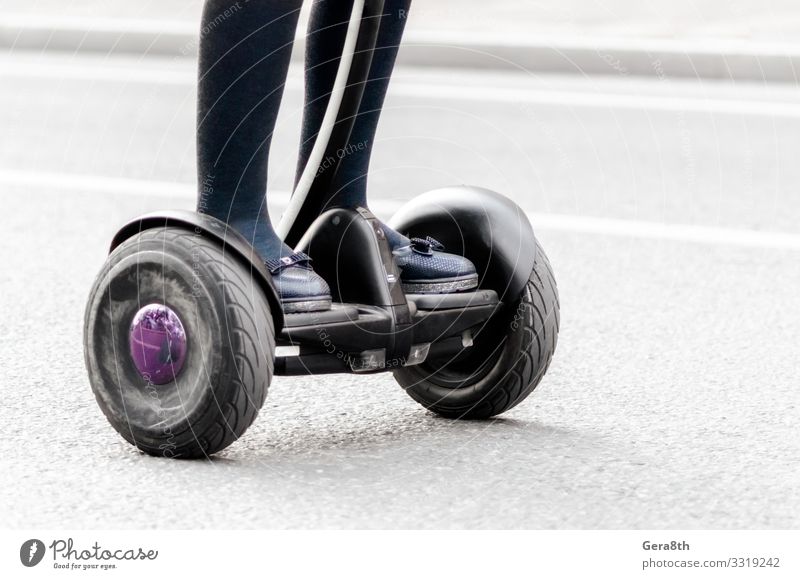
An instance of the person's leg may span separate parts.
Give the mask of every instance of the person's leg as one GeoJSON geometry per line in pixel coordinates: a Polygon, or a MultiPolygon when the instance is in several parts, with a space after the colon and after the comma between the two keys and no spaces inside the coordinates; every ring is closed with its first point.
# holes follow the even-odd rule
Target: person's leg
{"type": "MultiPolygon", "coordinates": [[[[334,181],[330,206],[354,207],[367,205],[367,175],[378,124],[402,37],[411,0],[386,0],[368,79],[349,143],[334,181]]],[[[315,0],[309,22],[306,57],[306,97],[298,172],[298,179],[311,152],[325,112],[336,74],[352,7],[352,0],[315,0]]]]}
{"type": "Polygon", "coordinates": [[[202,20],[199,67],[197,144],[198,164],[198,211],[220,219],[245,236],[270,269],[286,313],[330,309],[331,298],[329,286],[309,267],[307,255],[295,254],[277,236],[271,224],[266,202],[267,165],[270,145],[286,78],[302,0],[206,0],[202,20]]]}
{"type": "MultiPolygon", "coordinates": [[[[341,164],[332,185],[328,206],[353,207],[367,207],[367,182],[369,165],[381,112],[401,42],[411,0],[386,0],[375,50],[363,96],[347,149],[341,156],[341,164]]],[[[339,0],[315,0],[309,24],[306,58],[306,101],[298,171],[298,180],[310,155],[324,116],[338,67],[353,1],[339,0]]],[[[472,289],[478,285],[478,278],[474,265],[465,257],[444,253],[442,245],[430,238],[411,240],[383,224],[383,229],[394,253],[396,262],[399,267],[404,290],[411,293],[445,293],[472,289]]]]}
{"type": "Polygon", "coordinates": [[[367,206],[367,183],[369,166],[381,113],[388,90],[406,23],[411,0],[385,0],[377,42],[362,100],[350,139],[350,146],[343,156],[343,162],[336,176],[334,187],[337,192],[335,204],[348,207],[367,206]]]}
{"type": "Polygon", "coordinates": [[[291,250],[282,243],[272,228],[265,199],[269,150],[285,83],[302,0],[260,0],[245,2],[230,0],[206,0],[203,12],[199,60],[197,139],[198,169],[198,211],[209,214],[229,224],[245,236],[264,260],[290,254],[291,250]]]}

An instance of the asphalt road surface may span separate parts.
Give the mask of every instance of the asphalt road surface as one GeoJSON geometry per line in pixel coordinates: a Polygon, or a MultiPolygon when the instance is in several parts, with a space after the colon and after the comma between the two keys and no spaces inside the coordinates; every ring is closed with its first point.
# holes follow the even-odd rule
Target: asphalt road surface
{"type": "MultiPolygon", "coordinates": [[[[553,364],[539,388],[527,401],[497,420],[454,423],[429,414],[406,396],[390,376],[276,379],[258,420],[242,439],[210,462],[169,461],[140,455],[110,428],[93,399],[83,365],[81,339],[84,302],[113,232],[123,221],[145,211],[192,206],[194,73],[188,62],[18,55],[0,60],[0,157],[2,330],[0,334],[0,488],[0,521],[11,528],[322,528],[797,528],[800,521],[800,466],[798,348],[800,341],[800,210],[798,150],[800,143],[800,98],[792,87],[727,85],[707,82],[539,77],[525,75],[399,70],[383,119],[370,187],[376,210],[383,215],[418,192],[452,183],[474,183],[504,192],[527,209],[554,266],[562,297],[562,334],[553,364]]],[[[270,180],[276,216],[293,179],[301,89],[294,70],[275,140],[270,180]]]]}

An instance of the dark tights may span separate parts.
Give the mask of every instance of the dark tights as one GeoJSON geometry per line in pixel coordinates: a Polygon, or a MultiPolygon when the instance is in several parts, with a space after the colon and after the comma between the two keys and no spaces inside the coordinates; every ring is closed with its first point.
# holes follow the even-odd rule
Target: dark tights
{"type": "MultiPolygon", "coordinates": [[[[267,165],[271,140],[286,79],[301,0],[206,0],[202,23],[199,68],[197,147],[198,151],[198,210],[227,222],[249,239],[263,258],[267,259],[292,252],[279,239],[273,230],[266,204],[267,165]]],[[[411,0],[386,0],[377,45],[364,95],[350,140],[355,145],[343,159],[332,188],[335,194],[331,204],[345,207],[366,206],[367,172],[378,122],[411,0]]],[[[306,90],[298,173],[302,172],[317,135],[333,85],[352,7],[352,0],[315,0],[309,24],[306,58],[306,90]]]]}

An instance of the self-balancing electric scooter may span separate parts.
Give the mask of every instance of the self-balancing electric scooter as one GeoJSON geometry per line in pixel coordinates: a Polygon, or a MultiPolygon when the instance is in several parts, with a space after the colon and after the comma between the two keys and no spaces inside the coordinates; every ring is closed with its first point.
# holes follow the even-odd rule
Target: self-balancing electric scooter
{"type": "Polygon", "coordinates": [[[285,376],[390,371],[413,399],[437,414],[452,418],[488,418],[512,408],[532,392],[547,370],[558,340],[559,306],[554,274],[523,210],[504,196],[478,187],[458,186],[422,194],[403,207],[389,224],[407,236],[434,236],[452,253],[462,254],[475,264],[480,280],[476,291],[444,294],[405,294],[398,269],[380,224],[368,209],[326,208],[335,167],[317,168],[346,146],[366,83],[384,1],[356,0],[336,82],[316,145],[278,229],[288,244],[314,258],[315,270],[329,283],[335,303],[330,311],[284,314],[270,273],[247,241],[224,223],[206,215],[180,210],[145,215],[125,225],[112,240],[110,255],[91,290],[85,317],[84,348],[89,378],[98,403],[111,424],[126,440],[148,454],[172,457],[204,457],[220,451],[239,438],[253,422],[266,397],[273,374],[285,376]],[[359,259],[338,259],[340,255],[359,255],[359,259]]]}

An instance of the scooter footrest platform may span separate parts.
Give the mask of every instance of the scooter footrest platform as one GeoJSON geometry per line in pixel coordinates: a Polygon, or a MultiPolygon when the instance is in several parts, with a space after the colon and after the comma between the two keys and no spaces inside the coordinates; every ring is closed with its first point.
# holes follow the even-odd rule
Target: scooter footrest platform
{"type": "Polygon", "coordinates": [[[333,303],[330,310],[313,312],[285,314],[285,327],[299,327],[315,325],[325,325],[357,320],[359,316],[358,309],[355,305],[347,304],[333,303]]]}
{"type": "Polygon", "coordinates": [[[328,311],[286,315],[283,329],[277,337],[277,345],[302,345],[329,351],[333,349],[346,352],[375,348],[375,341],[385,341],[392,330],[393,322],[390,313],[380,308],[362,305],[337,303],[328,311]],[[369,344],[365,348],[365,340],[369,344]]]}
{"type": "Polygon", "coordinates": [[[391,308],[358,304],[334,304],[330,311],[303,313],[286,315],[284,327],[277,338],[277,345],[299,347],[292,355],[275,357],[275,372],[279,375],[315,374],[349,372],[356,373],[390,370],[399,366],[416,364],[425,361],[432,346],[440,350],[445,341],[464,348],[470,346],[464,340],[470,329],[481,326],[503,305],[493,290],[479,290],[460,294],[407,294],[407,314],[411,316],[409,321],[399,325],[393,316],[391,308]]]}
{"type": "Polygon", "coordinates": [[[497,294],[492,290],[475,290],[477,291],[445,294],[406,294],[406,299],[411,303],[415,305],[417,310],[436,311],[436,310],[459,309],[482,306],[488,306],[497,305],[499,301],[497,294]]]}

